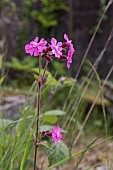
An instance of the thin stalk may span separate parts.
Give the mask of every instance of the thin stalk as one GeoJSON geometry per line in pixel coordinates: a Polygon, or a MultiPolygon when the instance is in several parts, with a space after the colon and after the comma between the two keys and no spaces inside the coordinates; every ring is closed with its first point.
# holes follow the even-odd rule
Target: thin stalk
{"type": "Polygon", "coordinates": [[[38,86],[37,101],[37,112],[38,110],[37,117],[36,126],[35,141],[35,145],[34,143],[35,147],[34,162],[34,170],[36,170],[36,162],[37,158],[38,144],[37,146],[38,140],[38,136],[39,128],[40,114],[40,106],[41,92],[40,76],[41,70],[41,57],[39,57],[39,77],[38,86]]]}
{"type": "Polygon", "coordinates": [[[43,75],[44,77],[47,69],[48,63],[47,59],[46,62],[44,70],[43,75]]]}

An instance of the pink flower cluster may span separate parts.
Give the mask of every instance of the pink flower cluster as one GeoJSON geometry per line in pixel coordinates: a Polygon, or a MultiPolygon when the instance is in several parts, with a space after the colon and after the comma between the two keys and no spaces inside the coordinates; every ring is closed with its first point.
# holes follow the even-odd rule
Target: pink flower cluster
{"type": "Polygon", "coordinates": [[[60,142],[61,142],[62,138],[61,129],[58,125],[58,127],[56,126],[54,126],[52,130],[52,132],[46,131],[44,131],[41,133],[43,137],[45,134],[45,136],[49,136],[53,138],[52,139],[55,145],[57,141],[60,142]]]}
{"type": "Polygon", "coordinates": [[[64,34],[64,38],[66,42],[65,43],[59,42],[54,38],[51,39],[51,44],[47,45],[47,41],[42,38],[38,43],[39,38],[37,37],[33,40],[35,41],[31,41],[29,44],[25,45],[25,49],[26,53],[30,54],[32,57],[32,55],[34,56],[38,56],[43,55],[41,56],[45,58],[50,62],[52,61],[52,57],[54,57],[62,59],[66,59],[67,61],[67,66],[69,69],[71,62],[72,64],[72,56],[75,50],[74,49],[73,45],[71,41],[66,34],[64,34]],[[68,46],[68,54],[67,56],[63,55],[64,51],[65,53],[67,49],[68,46]]]}

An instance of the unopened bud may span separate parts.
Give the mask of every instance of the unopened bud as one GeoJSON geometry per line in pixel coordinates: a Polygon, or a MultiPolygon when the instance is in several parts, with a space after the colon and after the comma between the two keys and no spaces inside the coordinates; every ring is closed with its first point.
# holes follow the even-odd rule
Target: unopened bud
{"type": "Polygon", "coordinates": [[[67,57],[63,55],[59,57],[61,58],[59,59],[63,59],[66,60],[67,58],[67,57]]]}
{"type": "Polygon", "coordinates": [[[51,51],[51,47],[47,47],[46,50],[46,52],[51,51]]]}
{"type": "Polygon", "coordinates": [[[66,45],[68,44],[64,43],[62,44],[62,48],[64,48],[68,46],[66,45]]]}
{"type": "Polygon", "coordinates": [[[52,62],[52,58],[49,56],[45,55],[44,57],[46,58],[48,62],[52,62]]]}

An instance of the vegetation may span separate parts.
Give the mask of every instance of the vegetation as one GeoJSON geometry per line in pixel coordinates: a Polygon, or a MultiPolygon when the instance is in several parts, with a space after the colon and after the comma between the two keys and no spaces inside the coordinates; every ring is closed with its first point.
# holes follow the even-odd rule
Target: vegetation
{"type": "MultiPolygon", "coordinates": [[[[103,81],[98,72],[100,64],[111,40],[113,36],[113,30],[111,29],[103,48],[93,63],[86,58],[94,40],[95,35],[103,32],[101,22],[105,19],[107,19],[106,13],[112,3],[103,1],[101,1],[101,8],[98,14],[96,24],[89,32],[92,37],[88,47],[76,75],[75,74],[74,69],[77,63],[73,59],[72,70],[68,71],[65,66],[65,62],[59,61],[54,59],[46,71],[48,78],[46,82],[42,87],[41,96],[41,112],[39,132],[51,131],[54,125],[58,125],[61,127],[63,136],[62,142],[55,145],[49,136],[44,136],[38,135],[43,139],[38,143],[37,141],[38,148],[37,169],[45,169],[47,170],[56,168],[69,169],[74,169],[78,170],[81,168],[86,170],[90,170],[99,167],[107,168],[112,170],[112,155],[110,145],[112,143],[113,133],[112,127],[113,117],[112,109],[113,93],[113,88],[112,86],[113,80],[111,76],[113,72],[113,68],[112,64],[103,81]],[[105,158],[102,154],[102,159],[94,161],[90,164],[87,160],[95,154],[93,151],[100,146],[99,151],[103,148],[105,158]],[[82,70],[82,74],[80,78],[78,78],[81,70],[82,70]],[[87,164],[82,163],[87,161],[87,164]]],[[[23,0],[23,4],[19,9],[11,0],[11,13],[13,14],[21,11],[21,20],[19,28],[19,32],[15,38],[17,43],[15,52],[10,59],[6,59],[9,53],[8,46],[3,47],[3,51],[0,56],[0,68],[1,72],[0,79],[0,88],[1,92],[0,97],[1,104],[0,105],[0,170],[18,170],[33,169],[34,159],[34,148],[37,114],[37,95],[38,89],[37,78],[39,78],[39,70],[40,70],[41,74],[45,71],[39,69],[37,57],[29,56],[25,54],[24,49],[25,44],[37,33],[40,37],[44,37],[49,39],[53,36],[55,36],[55,32],[59,25],[59,16],[62,12],[66,12],[70,9],[64,1],[45,0],[35,1],[23,0]],[[35,25],[31,35],[27,36],[31,31],[30,24],[35,25]]],[[[2,8],[8,5],[10,1],[6,0],[2,0],[0,3],[2,8]]],[[[74,55],[77,57],[77,48],[74,55]]],[[[42,61],[42,65],[46,64],[42,61]]]]}

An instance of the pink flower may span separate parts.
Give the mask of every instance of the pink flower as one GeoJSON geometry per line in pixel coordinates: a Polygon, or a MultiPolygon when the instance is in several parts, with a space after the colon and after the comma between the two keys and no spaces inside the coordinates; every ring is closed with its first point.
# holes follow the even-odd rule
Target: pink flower
{"type": "Polygon", "coordinates": [[[71,39],[70,41],[68,37],[65,33],[64,36],[65,41],[66,39],[66,43],[69,48],[67,60],[67,66],[69,69],[71,62],[72,64],[72,56],[74,52],[75,51],[72,43],[71,44],[71,39]]]}
{"type": "Polygon", "coordinates": [[[33,40],[35,41],[31,41],[30,44],[25,45],[25,49],[26,53],[29,53],[32,57],[32,55],[37,56],[39,56],[42,51],[43,53],[43,49],[44,51],[47,47],[46,48],[47,41],[43,39],[45,38],[43,38],[41,39],[39,43],[38,42],[38,37],[37,37],[33,40]]]}
{"type": "Polygon", "coordinates": [[[55,145],[56,143],[56,141],[61,142],[62,136],[61,132],[61,128],[58,126],[59,127],[54,126],[52,130],[52,138],[55,145]]]}
{"type": "Polygon", "coordinates": [[[62,54],[62,49],[61,45],[62,47],[62,42],[58,42],[57,44],[57,40],[54,38],[52,38],[51,41],[51,45],[52,53],[56,56],[54,57],[60,58],[60,57],[62,54]]]}

